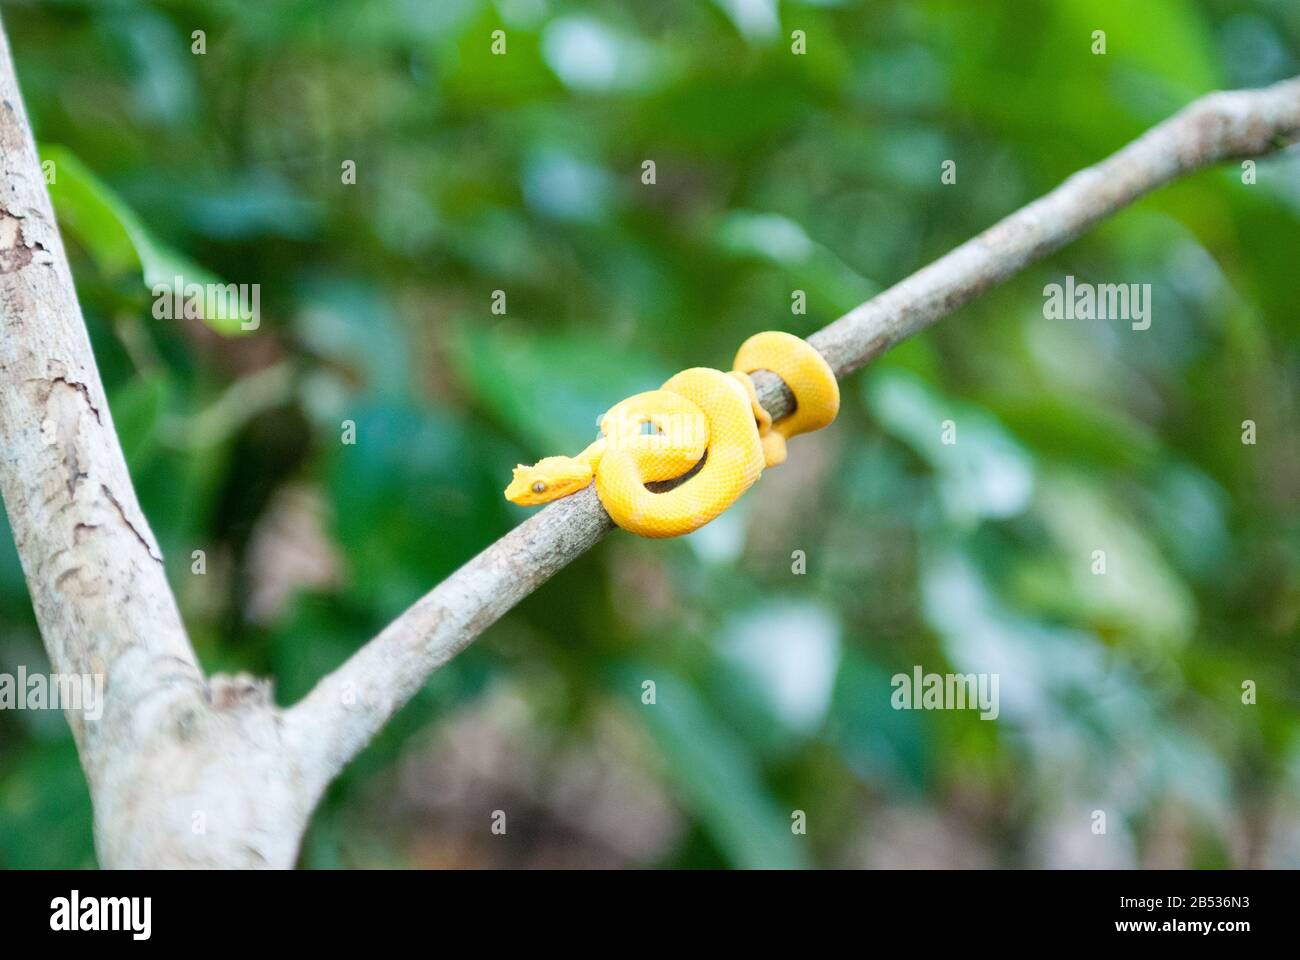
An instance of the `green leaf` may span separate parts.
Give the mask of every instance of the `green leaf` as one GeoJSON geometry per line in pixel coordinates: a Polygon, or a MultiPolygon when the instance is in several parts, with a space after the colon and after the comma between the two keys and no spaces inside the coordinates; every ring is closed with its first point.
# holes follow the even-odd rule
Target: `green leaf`
{"type": "Polygon", "coordinates": [[[1142,470],[1153,466],[1161,452],[1160,439],[1152,430],[1127,411],[1107,406],[1100,402],[1081,403],[1078,397],[1050,392],[1051,387],[1042,387],[1032,392],[1002,392],[985,400],[986,407],[1041,457],[1097,466],[1107,469],[1125,468],[1142,470]]]}
{"type": "Polygon", "coordinates": [[[133,379],[113,392],[110,398],[113,419],[129,465],[134,469],[140,467],[155,448],[159,423],[167,408],[171,392],[169,380],[162,374],[133,379]]]}
{"type": "Polygon", "coordinates": [[[860,651],[848,650],[838,672],[828,724],[828,738],[843,755],[848,766],[866,783],[874,787],[885,781],[896,789],[924,791],[932,774],[933,732],[925,716],[917,712],[895,710],[891,704],[891,674],[882,666],[868,659],[860,651]]]}
{"type": "Polygon", "coordinates": [[[1166,654],[1192,639],[1197,614],[1194,596],[1132,513],[1120,500],[1090,483],[1087,476],[1061,471],[1041,476],[1034,511],[1060,552],[1054,564],[1041,559],[1023,565],[1015,575],[1019,593],[1037,607],[1068,620],[1166,654]],[[1096,550],[1105,550],[1105,575],[1099,574],[1096,550]]]}
{"type": "MultiPolygon", "coordinates": [[[[155,294],[159,285],[172,289],[179,277],[184,284],[219,285],[223,283],[214,275],[152,235],[132,209],[69,150],[61,146],[46,144],[40,150],[43,160],[53,162],[54,179],[50,186],[50,194],[62,228],[76,239],[103,273],[115,279],[138,271],[146,289],[155,294]]],[[[244,333],[239,317],[209,316],[202,317],[215,331],[227,335],[244,333]]]]}
{"type": "Polygon", "coordinates": [[[89,794],[76,757],[75,745],[70,737],[64,736],[55,741],[29,744],[8,754],[4,776],[0,778],[0,865],[7,869],[46,868],[53,864],[75,867],[92,867],[94,863],[91,822],[92,814],[89,794]]]}
{"type": "Polygon", "coordinates": [[[333,532],[353,568],[367,571],[367,576],[351,578],[348,596],[390,618],[477,551],[503,523],[505,502],[500,494],[505,480],[489,472],[493,464],[509,463],[503,456],[492,456],[491,440],[444,416],[397,403],[371,402],[353,406],[348,412],[356,427],[356,443],[331,445],[326,477],[335,512],[333,532]]]}
{"type": "Polygon", "coordinates": [[[615,676],[626,689],[638,689],[643,678],[652,678],[656,685],[656,704],[641,707],[639,715],[668,760],[668,774],[676,780],[683,800],[698,816],[729,860],[738,867],[749,869],[787,869],[808,867],[807,858],[792,833],[786,816],[769,797],[748,746],[726,729],[692,687],[658,666],[644,665],[620,668],[615,676]]]}
{"type": "Polygon", "coordinates": [[[657,388],[672,372],[653,358],[622,352],[608,341],[592,336],[540,336],[502,325],[488,332],[467,324],[453,342],[452,356],[459,375],[485,408],[520,434],[536,454],[576,453],[596,438],[599,418],[612,405],[633,393],[657,388]]]}
{"type": "Polygon", "coordinates": [[[813,240],[799,222],[780,214],[735,209],[721,221],[715,233],[715,241],[723,251],[737,258],[765,261],[784,268],[792,284],[836,312],[846,312],[879,292],[879,285],[861,275],[825,246],[813,240]]]}
{"type": "Polygon", "coordinates": [[[1017,515],[1028,506],[1033,491],[1035,472],[1034,461],[1028,452],[987,410],[973,404],[948,397],[910,373],[884,369],[864,382],[864,394],[871,411],[889,432],[909,446],[934,469],[947,514],[955,521],[972,524],[984,518],[1002,519],[1017,515]]]}

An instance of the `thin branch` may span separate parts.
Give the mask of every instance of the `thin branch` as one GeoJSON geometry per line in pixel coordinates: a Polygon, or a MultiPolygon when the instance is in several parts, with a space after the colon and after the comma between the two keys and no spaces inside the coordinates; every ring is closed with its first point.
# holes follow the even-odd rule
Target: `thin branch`
{"type": "MultiPolygon", "coordinates": [[[[1081,235],[1094,224],[1177,177],[1228,159],[1262,156],[1294,140],[1300,132],[1300,77],[1260,90],[1210,93],[1098,164],[1077,173],[1048,193],[808,338],[842,378],[886,350],[1081,235]]],[[[459,569],[389,625],[286,714],[313,755],[303,764],[326,782],[370,740],[436,669],[462,650],[498,618],[607,533],[613,526],[591,487],[541,510],[459,569]]],[[[790,411],[793,401],[781,381],[769,374],[756,378],[761,402],[776,418],[790,411]]]]}

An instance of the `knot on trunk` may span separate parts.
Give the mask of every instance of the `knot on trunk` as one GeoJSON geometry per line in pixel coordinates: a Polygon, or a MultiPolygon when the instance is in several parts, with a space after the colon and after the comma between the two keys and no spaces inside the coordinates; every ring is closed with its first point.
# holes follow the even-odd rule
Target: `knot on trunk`
{"type": "Polygon", "coordinates": [[[233,675],[215,674],[209,679],[206,692],[209,703],[217,710],[226,710],[269,707],[272,702],[273,685],[270,680],[256,677],[246,672],[241,672],[233,675]]]}

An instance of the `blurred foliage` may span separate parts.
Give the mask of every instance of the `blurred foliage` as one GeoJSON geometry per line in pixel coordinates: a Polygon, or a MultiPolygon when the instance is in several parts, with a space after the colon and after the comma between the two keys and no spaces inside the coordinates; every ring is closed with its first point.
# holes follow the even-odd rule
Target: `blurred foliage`
{"type": "MultiPolygon", "coordinates": [[[[51,2],[4,4],[4,17],[86,316],[130,465],[205,668],[263,671],[289,704],[415,598],[526,515],[500,497],[512,464],[579,448],[606,406],[688,364],[724,365],[747,334],[774,326],[807,335],[1214,87],[1264,84],[1300,72],[1300,7],[1290,0],[966,2],[448,0],[51,2]],[[261,285],[261,328],[241,336],[229,325],[153,319],[151,286],[174,277],[261,285]],[[808,55],[790,54],[793,29],[806,31],[808,55]],[[957,183],[939,184],[943,160],[957,160],[957,183]],[[807,291],[807,315],[791,315],[794,289],[807,291]],[[496,29],[507,31],[507,55],[489,50],[496,29]]],[[[1300,248],[1300,154],[1263,159],[1252,187],[1228,164],[1159,191],[846,381],[844,412],[718,522],[679,542],[645,542],[617,534],[557,576],[434,678],[325,797],[303,848],[303,865],[1024,866],[1300,864],[1300,702],[1296,661],[1300,595],[1297,253],[1300,248]],[[1001,716],[891,710],[890,676],[914,667],[1000,674],[1001,716]],[[1081,281],[1152,283],[1154,324],[1043,319],[1042,288],[1069,273],[1081,281]],[[508,839],[489,836],[491,810],[509,811],[508,839]],[[1108,811],[1108,835],[1091,835],[1094,809],[1108,811]],[[1241,704],[1242,681],[1258,683],[1258,705],[1241,704]],[[807,837],[790,833],[793,810],[807,813],[807,837]],[[1107,550],[1108,574],[1091,573],[1094,549],[1107,550]],[[1240,443],[1245,419],[1257,422],[1258,444],[1240,443]],[[958,425],[957,445],[938,441],[946,419],[958,425]]],[[[0,713],[0,867],[93,865],[89,801],[66,726],[56,714],[0,713]]],[[[0,670],[45,663],[8,531],[0,539],[0,670]]]]}

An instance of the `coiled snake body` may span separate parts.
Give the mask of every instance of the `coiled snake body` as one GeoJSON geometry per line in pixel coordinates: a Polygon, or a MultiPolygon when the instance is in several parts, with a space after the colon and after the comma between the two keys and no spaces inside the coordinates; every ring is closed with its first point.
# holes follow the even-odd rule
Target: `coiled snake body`
{"type": "Polygon", "coordinates": [[[753,335],[740,347],[731,373],[708,368],[688,368],[669,379],[660,389],[634,395],[613,406],[601,419],[601,437],[575,457],[549,456],[532,466],[518,465],[504,496],[521,505],[536,505],[574,493],[595,479],[597,494],[616,525],[644,537],[664,538],[692,532],[720,515],[756,481],[764,468],[784,462],[788,438],[827,426],[839,412],[839,384],[825,359],[805,341],[788,333],[771,331],[753,335]],[[775,373],[787,384],[796,402],[795,412],[774,422],[759,403],[749,374],[761,369],[775,373]],[[689,475],[668,491],[654,492],[646,485],[689,475]]]}

